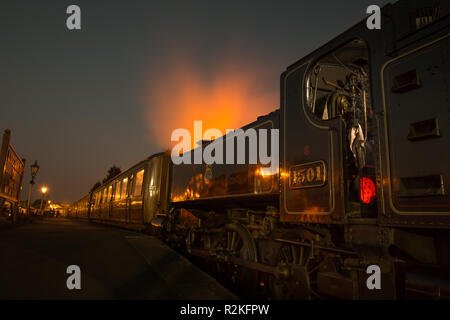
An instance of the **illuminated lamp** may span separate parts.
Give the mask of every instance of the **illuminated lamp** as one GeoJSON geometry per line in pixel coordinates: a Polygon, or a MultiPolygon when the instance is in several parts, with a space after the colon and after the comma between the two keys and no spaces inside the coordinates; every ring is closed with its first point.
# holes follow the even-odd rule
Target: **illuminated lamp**
{"type": "Polygon", "coordinates": [[[364,177],[360,179],[360,183],[361,201],[367,204],[370,204],[375,197],[376,195],[376,188],[375,184],[371,179],[367,177],[364,177]]]}

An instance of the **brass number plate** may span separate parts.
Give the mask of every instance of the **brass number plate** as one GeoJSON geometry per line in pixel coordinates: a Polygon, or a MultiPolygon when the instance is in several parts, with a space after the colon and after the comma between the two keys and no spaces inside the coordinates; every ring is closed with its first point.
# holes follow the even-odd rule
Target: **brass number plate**
{"type": "Polygon", "coordinates": [[[302,188],[319,187],[325,185],[327,180],[327,175],[325,163],[324,161],[316,161],[314,162],[306,163],[294,166],[290,168],[289,179],[289,186],[294,189],[298,188],[302,188]]]}

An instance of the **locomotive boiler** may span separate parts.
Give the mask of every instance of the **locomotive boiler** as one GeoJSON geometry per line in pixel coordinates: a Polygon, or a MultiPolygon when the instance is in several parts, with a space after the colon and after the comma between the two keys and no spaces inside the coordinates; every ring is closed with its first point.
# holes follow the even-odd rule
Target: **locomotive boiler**
{"type": "MultiPolygon", "coordinates": [[[[259,162],[251,164],[172,164],[168,155],[157,157],[163,162],[154,170],[143,162],[104,185],[91,195],[90,218],[106,222],[115,219],[156,233],[169,243],[202,260],[242,296],[287,299],[339,298],[350,299],[394,299],[420,297],[450,298],[450,193],[449,58],[449,7],[447,2],[424,1],[399,1],[382,8],[382,29],[370,31],[362,21],[287,68],[280,77],[280,108],[241,129],[279,129],[279,162],[274,170],[259,162]],[[375,269],[380,271],[380,285],[370,286],[370,271],[375,269]],[[115,182],[133,181],[117,192],[115,182]],[[142,171],[142,179],[136,192],[137,174],[142,171]],[[123,213],[114,213],[115,200],[123,213]],[[99,192],[101,209],[96,214],[99,192]]],[[[215,141],[205,142],[203,148],[226,141],[228,137],[215,141]]],[[[246,159],[250,154],[250,146],[246,146],[246,159]]]]}

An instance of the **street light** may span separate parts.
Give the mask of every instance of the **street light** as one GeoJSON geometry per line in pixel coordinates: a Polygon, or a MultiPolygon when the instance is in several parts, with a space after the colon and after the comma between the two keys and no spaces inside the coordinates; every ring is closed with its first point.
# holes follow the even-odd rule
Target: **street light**
{"type": "Polygon", "coordinates": [[[31,166],[31,170],[32,178],[34,178],[37,174],[38,171],[40,167],[35,159],[34,165],[33,163],[31,166]]]}
{"type": "Polygon", "coordinates": [[[35,160],[34,164],[31,165],[31,176],[30,187],[28,197],[27,209],[27,213],[30,214],[30,206],[32,191],[33,185],[35,184],[34,180],[40,167],[39,166],[36,160],[35,160]]]}
{"type": "Polygon", "coordinates": [[[40,209],[40,211],[43,215],[42,209],[42,207],[44,200],[46,192],[47,194],[48,188],[46,186],[43,186],[41,189],[42,197],[40,209]]]}

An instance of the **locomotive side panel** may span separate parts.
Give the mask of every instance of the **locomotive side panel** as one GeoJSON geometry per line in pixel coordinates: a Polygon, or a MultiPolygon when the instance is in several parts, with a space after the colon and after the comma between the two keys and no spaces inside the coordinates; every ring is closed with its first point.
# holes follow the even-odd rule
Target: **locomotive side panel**
{"type": "Polygon", "coordinates": [[[445,215],[450,215],[450,155],[449,151],[450,144],[448,118],[449,88],[449,60],[448,50],[450,41],[448,33],[439,39],[431,39],[426,43],[387,62],[381,72],[383,84],[384,128],[386,168],[385,176],[386,182],[383,189],[384,195],[383,211],[388,215],[413,215],[440,216],[440,220],[449,226],[450,220],[445,215]]]}
{"type": "Polygon", "coordinates": [[[369,79],[370,64],[367,44],[363,37],[367,32],[360,24],[290,68],[281,77],[281,97],[283,129],[282,134],[282,170],[288,173],[288,178],[282,179],[281,200],[281,221],[301,222],[342,223],[346,213],[356,217],[362,217],[364,213],[360,183],[364,178],[369,179],[373,188],[373,194],[367,198],[365,203],[374,206],[375,182],[373,178],[366,177],[367,172],[372,172],[375,165],[376,146],[373,142],[374,134],[372,129],[373,117],[369,79]]]}
{"type": "Polygon", "coordinates": [[[331,222],[331,217],[335,211],[335,195],[332,190],[333,184],[333,160],[330,148],[333,134],[327,126],[318,127],[306,119],[302,106],[301,83],[308,64],[305,64],[298,69],[285,74],[282,80],[282,95],[284,95],[282,112],[283,130],[281,136],[283,148],[281,154],[282,162],[282,170],[289,175],[282,178],[281,221],[296,222],[315,220],[331,222]],[[310,187],[303,183],[308,180],[306,176],[311,168],[301,167],[303,165],[319,161],[323,162],[323,166],[319,168],[324,184],[310,187]],[[301,176],[300,183],[296,183],[296,176],[301,176]],[[306,171],[298,173],[301,169],[306,171]]]}

